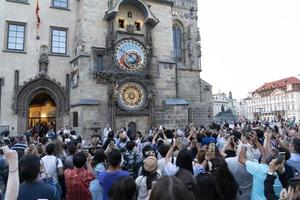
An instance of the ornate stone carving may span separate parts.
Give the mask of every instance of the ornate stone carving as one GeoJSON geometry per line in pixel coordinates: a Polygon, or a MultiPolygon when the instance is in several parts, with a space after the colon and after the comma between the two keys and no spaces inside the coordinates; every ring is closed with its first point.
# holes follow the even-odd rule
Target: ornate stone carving
{"type": "Polygon", "coordinates": [[[126,29],[129,33],[133,33],[137,30],[136,29],[135,25],[129,24],[127,26],[126,24],[126,29]]]}
{"type": "Polygon", "coordinates": [[[79,85],[79,72],[80,71],[76,70],[72,72],[71,75],[71,87],[74,88],[78,87],[79,85]]]}
{"type": "Polygon", "coordinates": [[[202,55],[201,46],[201,44],[199,41],[197,44],[197,52],[199,59],[202,55]]]}
{"type": "Polygon", "coordinates": [[[48,47],[46,45],[42,45],[40,48],[39,66],[39,75],[42,76],[46,76],[48,71],[48,65],[49,61],[48,56],[48,47]]]}

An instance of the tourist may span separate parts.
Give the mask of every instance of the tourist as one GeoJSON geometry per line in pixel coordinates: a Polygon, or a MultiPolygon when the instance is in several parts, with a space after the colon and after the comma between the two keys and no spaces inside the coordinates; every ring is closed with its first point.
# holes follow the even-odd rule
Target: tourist
{"type": "Polygon", "coordinates": [[[183,199],[190,200],[195,200],[195,199],[191,194],[188,189],[183,183],[180,179],[174,176],[165,176],[157,181],[157,182],[152,189],[150,195],[149,200],[185,200],[183,199]]]}
{"type": "Polygon", "coordinates": [[[94,152],[94,156],[92,162],[93,171],[94,177],[95,177],[93,181],[90,182],[90,186],[89,189],[91,193],[92,197],[93,200],[102,200],[103,198],[103,189],[99,182],[99,173],[104,172],[105,170],[105,163],[106,157],[105,153],[103,149],[101,149],[94,152]]]}
{"type": "Polygon", "coordinates": [[[74,165],[73,160],[73,156],[76,152],[77,150],[76,145],[75,145],[72,143],[71,143],[67,146],[68,154],[65,159],[64,164],[64,169],[73,169],[74,165]]]}
{"type": "Polygon", "coordinates": [[[294,138],[291,143],[290,146],[291,154],[291,158],[287,161],[287,165],[291,166],[292,167],[299,173],[300,173],[300,138],[294,138]]]}
{"type": "Polygon", "coordinates": [[[133,141],[128,141],[126,144],[126,152],[125,152],[122,154],[123,158],[122,169],[127,171],[129,172],[131,177],[134,179],[138,176],[138,170],[139,170],[137,165],[138,155],[135,151],[134,153],[135,142],[133,141]]]}
{"type": "Polygon", "coordinates": [[[46,146],[46,151],[47,155],[46,155],[41,159],[43,167],[44,172],[49,176],[53,178],[54,183],[57,189],[58,194],[61,195],[62,193],[62,189],[60,184],[59,183],[58,179],[58,175],[63,175],[63,164],[61,160],[54,155],[55,149],[55,144],[51,143],[46,146]]]}
{"type": "Polygon", "coordinates": [[[201,200],[225,200],[222,194],[215,178],[211,173],[200,173],[200,174],[196,176],[197,187],[198,193],[198,199],[201,200]]]}
{"type": "Polygon", "coordinates": [[[91,162],[92,160],[90,156],[87,159],[85,153],[81,152],[77,152],[79,153],[74,154],[73,158],[74,168],[72,169],[66,169],[64,172],[66,187],[67,191],[66,200],[88,200],[93,199],[89,190],[90,182],[94,179],[93,170],[91,166],[91,162]],[[83,168],[86,164],[87,169],[83,168]]]}
{"type": "MultiPolygon", "coordinates": [[[[6,192],[1,190],[0,195],[0,200],[2,197],[6,197],[3,199],[11,200],[15,200],[20,197],[19,192],[19,188],[20,184],[19,179],[18,160],[18,155],[16,151],[14,150],[10,150],[7,145],[3,147],[0,148],[0,149],[5,157],[5,159],[8,165],[8,175],[6,187],[6,192]]],[[[2,143],[1,141],[0,144],[2,143]]]]}
{"type": "Polygon", "coordinates": [[[235,200],[238,191],[238,187],[239,187],[234,178],[232,174],[228,168],[228,166],[224,159],[219,157],[215,157],[215,158],[210,159],[211,166],[211,170],[210,171],[217,181],[220,191],[224,198],[224,199],[229,200],[235,200]]]}
{"type": "Polygon", "coordinates": [[[133,177],[125,176],[124,177],[120,177],[117,181],[114,182],[109,192],[109,199],[112,200],[131,200],[135,199],[136,189],[136,185],[134,181],[135,180],[131,178],[133,177]]]}
{"type": "Polygon", "coordinates": [[[242,146],[246,146],[246,159],[250,161],[254,161],[253,155],[252,148],[250,145],[246,144],[240,144],[238,148],[237,153],[238,155],[235,157],[226,158],[225,161],[227,162],[228,168],[234,177],[239,187],[238,194],[237,192],[236,200],[240,200],[249,199],[251,198],[251,192],[253,183],[252,176],[246,169],[245,166],[240,164],[238,158],[238,156],[241,150],[242,146]]]}
{"type": "Polygon", "coordinates": [[[34,155],[24,155],[20,160],[19,165],[20,177],[23,181],[23,182],[20,186],[19,194],[18,196],[18,200],[24,200],[43,199],[56,200],[60,199],[60,193],[58,192],[56,187],[51,186],[51,185],[38,180],[39,175],[41,166],[40,165],[40,159],[38,156],[34,155]]]}
{"type": "Polygon", "coordinates": [[[16,150],[18,154],[18,158],[20,159],[25,153],[26,148],[28,147],[25,135],[18,135],[16,138],[16,143],[11,146],[12,151],[13,150],[16,150]]]}
{"type": "MultiPolygon", "coordinates": [[[[262,199],[266,199],[264,193],[264,181],[266,178],[268,171],[269,166],[268,166],[272,159],[275,159],[278,153],[274,150],[270,152],[269,152],[264,156],[263,157],[261,163],[258,163],[254,161],[251,161],[247,160],[246,155],[246,148],[244,147],[243,146],[239,155],[239,162],[245,166],[247,171],[253,176],[253,184],[251,196],[251,200],[262,199]]],[[[281,191],[282,187],[281,183],[280,183],[277,175],[276,174],[277,177],[275,181],[274,187],[276,188],[275,192],[279,197],[279,192],[281,191]]]]}
{"type": "Polygon", "coordinates": [[[109,132],[113,131],[112,130],[109,125],[110,124],[107,124],[103,131],[101,136],[103,145],[106,141],[108,137],[109,132]]]}
{"type": "Polygon", "coordinates": [[[174,159],[172,159],[175,147],[176,149],[180,145],[178,141],[178,139],[171,147],[168,152],[165,158],[166,163],[165,170],[166,174],[169,176],[174,175],[176,174],[178,170],[182,168],[187,170],[191,173],[193,174],[193,169],[192,156],[190,152],[186,149],[183,149],[179,151],[178,155],[175,160],[176,160],[174,163],[174,159]]]}
{"type": "Polygon", "coordinates": [[[135,182],[137,186],[138,192],[137,200],[147,200],[149,196],[150,193],[149,192],[152,188],[153,183],[157,181],[160,177],[159,173],[157,171],[158,165],[156,157],[152,156],[148,156],[143,162],[142,170],[142,174],[138,177],[136,178],[135,182]]]}
{"type": "Polygon", "coordinates": [[[198,193],[197,187],[197,183],[193,175],[188,171],[184,169],[180,169],[175,175],[178,179],[179,178],[189,191],[190,192],[190,196],[192,196],[195,198],[193,199],[198,199],[199,194],[198,193]]]}
{"type": "Polygon", "coordinates": [[[126,171],[121,170],[121,165],[122,156],[120,151],[116,149],[113,149],[108,155],[107,159],[108,167],[106,171],[99,173],[99,180],[100,184],[103,188],[103,200],[109,200],[109,192],[114,182],[115,183],[120,177],[129,176],[131,175],[126,171]]]}

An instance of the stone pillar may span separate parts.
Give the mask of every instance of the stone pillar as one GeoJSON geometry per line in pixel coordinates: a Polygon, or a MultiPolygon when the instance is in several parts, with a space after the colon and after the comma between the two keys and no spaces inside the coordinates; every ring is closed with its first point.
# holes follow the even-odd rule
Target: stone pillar
{"type": "Polygon", "coordinates": [[[1,103],[2,101],[1,102],[2,92],[2,88],[4,85],[4,78],[0,78],[0,122],[1,120],[1,103]]]}

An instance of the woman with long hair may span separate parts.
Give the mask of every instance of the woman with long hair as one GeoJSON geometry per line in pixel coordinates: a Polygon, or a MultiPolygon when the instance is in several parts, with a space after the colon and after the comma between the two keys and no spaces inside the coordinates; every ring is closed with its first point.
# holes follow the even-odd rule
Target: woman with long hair
{"type": "Polygon", "coordinates": [[[215,178],[215,179],[219,181],[217,183],[223,196],[224,196],[224,199],[229,200],[234,200],[238,191],[238,185],[235,180],[234,177],[230,171],[226,162],[223,158],[217,157],[214,158],[213,157],[210,161],[212,165],[210,171],[215,178]]]}
{"type": "Polygon", "coordinates": [[[177,149],[179,145],[177,144],[178,142],[176,141],[171,147],[168,152],[165,158],[166,162],[165,171],[167,176],[168,175],[175,175],[179,169],[185,169],[191,173],[192,175],[193,173],[193,165],[192,161],[193,161],[192,157],[191,152],[186,149],[182,149],[180,150],[176,159],[175,164],[174,163],[175,157],[174,159],[173,154],[176,147],[177,149]]]}
{"type": "Polygon", "coordinates": [[[181,200],[185,199],[190,200],[195,200],[194,196],[192,195],[188,189],[180,179],[174,176],[165,176],[157,181],[152,190],[150,195],[149,200],[181,200]]]}
{"type": "Polygon", "coordinates": [[[198,195],[198,199],[205,200],[222,200],[224,199],[223,196],[220,191],[219,187],[215,178],[211,173],[200,173],[200,174],[196,176],[197,188],[198,195]]]}
{"type": "Polygon", "coordinates": [[[103,198],[103,190],[98,180],[98,174],[101,172],[105,171],[105,167],[104,163],[105,163],[106,156],[103,149],[101,149],[96,151],[95,150],[94,156],[92,161],[93,173],[95,177],[96,178],[92,181],[90,183],[89,189],[91,193],[92,197],[93,200],[102,200],[103,198]]]}

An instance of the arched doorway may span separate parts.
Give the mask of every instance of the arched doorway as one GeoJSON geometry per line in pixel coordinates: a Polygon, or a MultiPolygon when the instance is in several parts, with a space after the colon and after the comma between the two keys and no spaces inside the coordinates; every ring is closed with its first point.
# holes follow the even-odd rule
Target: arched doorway
{"type": "Polygon", "coordinates": [[[56,124],[56,104],[54,100],[45,92],[41,92],[34,96],[29,105],[28,116],[28,128],[30,128],[34,127],[34,125],[38,124],[43,125],[52,124],[56,124]]]}
{"type": "Polygon", "coordinates": [[[64,126],[64,120],[68,112],[69,108],[69,94],[67,90],[59,83],[54,80],[49,79],[49,77],[37,77],[19,87],[14,100],[14,107],[15,111],[18,116],[18,132],[23,132],[31,127],[31,118],[35,119],[33,115],[37,116],[36,119],[37,120],[45,118],[45,113],[30,113],[34,107],[43,107],[43,109],[47,107],[49,109],[49,113],[46,114],[49,115],[48,121],[55,120],[56,129],[64,126]],[[50,108],[52,110],[50,113],[50,108]]]}

